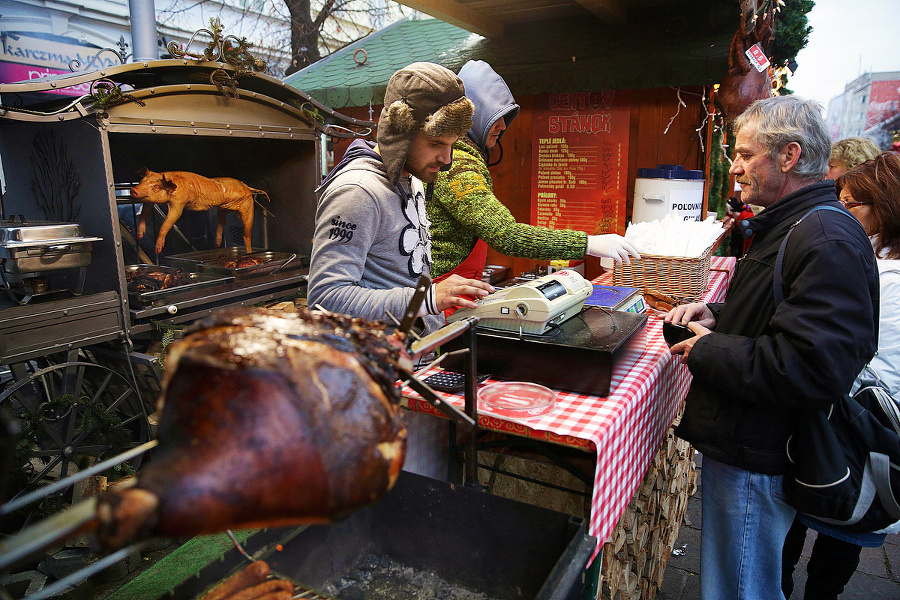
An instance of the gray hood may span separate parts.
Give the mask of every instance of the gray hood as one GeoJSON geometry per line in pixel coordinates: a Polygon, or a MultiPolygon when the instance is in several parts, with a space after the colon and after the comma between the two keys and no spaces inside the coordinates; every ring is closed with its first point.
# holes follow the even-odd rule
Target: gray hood
{"type": "Polygon", "coordinates": [[[486,156],[489,150],[485,147],[488,134],[492,126],[499,118],[504,117],[507,128],[519,112],[520,108],[502,77],[494,71],[488,63],[480,60],[473,60],[467,62],[458,73],[465,86],[466,96],[471,100],[475,107],[473,118],[473,127],[469,130],[468,135],[486,156]]]}

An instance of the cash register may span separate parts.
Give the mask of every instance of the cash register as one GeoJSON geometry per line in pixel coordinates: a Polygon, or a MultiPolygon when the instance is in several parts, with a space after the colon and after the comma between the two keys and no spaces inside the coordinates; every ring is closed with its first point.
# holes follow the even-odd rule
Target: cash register
{"type": "MultiPolygon", "coordinates": [[[[615,310],[600,306],[585,306],[585,301],[594,291],[594,286],[577,272],[563,270],[498,291],[480,300],[477,308],[457,310],[447,321],[451,322],[473,316],[480,318],[476,329],[477,361],[479,373],[491,373],[493,378],[537,383],[556,389],[603,396],[610,394],[612,370],[616,358],[630,346],[645,344],[643,332],[638,335],[647,318],[646,314],[615,310]]],[[[462,370],[460,358],[450,357],[441,364],[445,369],[462,370]]],[[[442,346],[443,352],[463,348],[463,338],[458,338],[442,346]]]]}
{"type": "Polygon", "coordinates": [[[477,308],[461,308],[446,320],[452,322],[470,317],[479,317],[479,327],[530,334],[544,334],[555,325],[562,323],[580,312],[586,300],[593,292],[592,284],[575,271],[561,270],[548,275],[495,292],[479,300],[477,308]]]}

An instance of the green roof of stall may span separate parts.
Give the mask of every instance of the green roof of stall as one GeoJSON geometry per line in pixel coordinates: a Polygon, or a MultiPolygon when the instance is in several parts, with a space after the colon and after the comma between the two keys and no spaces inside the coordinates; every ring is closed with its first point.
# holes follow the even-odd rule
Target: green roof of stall
{"type": "Polygon", "coordinates": [[[491,40],[436,19],[408,20],[393,24],[358,41],[283,80],[333,109],[382,103],[387,82],[395,71],[415,61],[432,61],[457,72],[469,59],[485,60],[504,78],[515,96],[553,92],[708,85],[718,83],[727,71],[727,56],[731,38],[737,27],[737,15],[712,22],[699,16],[673,21],[664,15],[649,15],[632,23],[613,28],[583,17],[556,20],[551,24],[525,23],[509,29],[502,39],[491,40]]]}
{"type": "Polygon", "coordinates": [[[466,45],[484,39],[478,35],[436,19],[406,20],[395,23],[364,38],[285,78],[284,83],[301,90],[328,106],[334,108],[382,103],[387,83],[393,73],[414,62],[423,61],[435,62],[457,71],[467,59],[461,60],[456,56],[466,45]]]}

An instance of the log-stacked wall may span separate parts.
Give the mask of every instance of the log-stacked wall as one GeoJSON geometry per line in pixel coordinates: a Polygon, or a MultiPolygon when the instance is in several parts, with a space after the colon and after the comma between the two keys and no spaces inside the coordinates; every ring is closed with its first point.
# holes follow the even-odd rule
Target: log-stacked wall
{"type": "Polygon", "coordinates": [[[602,584],[602,597],[617,600],[653,600],[659,591],[686,511],[688,499],[696,491],[696,476],[693,447],[685,441],[676,437],[671,428],[651,463],[646,475],[603,549],[602,584]]]}

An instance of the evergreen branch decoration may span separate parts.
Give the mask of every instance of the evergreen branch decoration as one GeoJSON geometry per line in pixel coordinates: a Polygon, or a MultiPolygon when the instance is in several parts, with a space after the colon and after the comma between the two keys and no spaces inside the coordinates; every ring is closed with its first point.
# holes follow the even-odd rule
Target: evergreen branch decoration
{"type": "Polygon", "coordinates": [[[111,107],[129,102],[134,102],[143,107],[147,104],[131,94],[124,92],[112,81],[105,79],[100,79],[93,82],[91,86],[91,92],[88,96],[89,106],[89,110],[105,110],[111,107]]]}
{"type": "Polygon", "coordinates": [[[205,33],[212,38],[201,54],[191,52],[186,49],[182,50],[176,42],[170,42],[167,48],[170,54],[176,58],[188,57],[209,62],[224,62],[234,67],[235,73],[233,77],[223,69],[216,70],[210,76],[210,82],[216,86],[220,93],[227,97],[238,98],[238,79],[245,74],[255,72],[264,72],[268,64],[263,60],[253,56],[250,51],[253,45],[245,39],[230,35],[223,35],[223,26],[218,18],[211,18],[210,23],[210,29],[201,29],[195,32],[185,47],[189,48],[198,34],[205,33]]]}
{"type": "Polygon", "coordinates": [[[293,107],[301,111],[308,120],[322,124],[325,124],[325,117],[320,113],[318,108],[308,101],[303,101],[293,98],[287,101],[293,107]]]}
{"type": "Polygon", "coordinates": [[[71,222],[75,221],[80,211],[80,204],[76,204],[75,200],[80,188],[80,175],[68,153],[66,146],[50,128],[42,127],[35,136],[30,160],[35,174],[31,184],[31,190],[36,202],[43,212],[47,220],[54,221],[71,222]]]}
{"type": "Polygon", "coordinates": [[[324,116],[318,111],[318,108],[308,109],[303,107],[302,111],[305,116],[309,119],[316,122],[324,124],[325,120],[324,116]]]}

